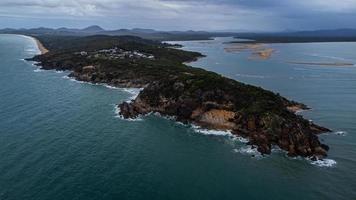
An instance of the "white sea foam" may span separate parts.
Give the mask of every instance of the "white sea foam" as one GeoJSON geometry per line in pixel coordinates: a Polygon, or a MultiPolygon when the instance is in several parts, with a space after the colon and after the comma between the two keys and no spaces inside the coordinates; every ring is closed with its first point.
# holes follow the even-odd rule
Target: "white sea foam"
{"type": "Polygon", "coordinates": [[[345,131],[335,131],[337,132],[333,132],[333,134],[341,136],[346,136],[347,134],[347,132],[345,131]]]}
{"type": "Polygon", "coordinates": [[[188,125],[183,123],[183,122],[176,121],[176,124],[183,126],[187,127],[186,126],[188,125]]]}
{"type": "Polygon", "coordinates": [[[234,149],[234,152],[243,154],[244,155],[249,155],[257,158],[261,158],[263,157],[261,153],[259,152],[258,152],[257,148],[250,145],[246,145],[246,146],[241,147],[237,149],[234,149]]]}
{"type": "Polygon", "coordinates": [[[31,65],[33,66],[37,66],[36,67],[38,66],[36,65],[40,63],[36,61],[31,61],[31,65]]]}
{"type": "Polygon", "coordinates": [[[66,76],[62,76],[62,78],[67,79],[71,79],[69,76],[65,75],[66,76]]]}
{"type": "Polygon", "coordinates": [[[308,159],[312,165],[315,165],[319,167],[333,167],[338,163],[334,160],[330,159],[319,159],[315,161],[313,161],[309,159],[308,159]]]}
{"type": "Polygon", "coordinates": [[[249,142],[249,140],[240,136],[234,135],[231,130],[216,130],[206,129],[196,125],[191,124],[193,125],[190,125],[192,129],[196,132],[204,135],[213,136],[221,136],[228,137],[233,141],[237,141],[237,142],[245,144],[249,142]]]}
{"type": "Polygon", "coordinates": [[[70,77],[68,77],[66,78],[73,82],[87,84],[88,84],[90,83],[82,81],[76,80],[77,79],[70,77]]]}
{"type": "MultiPolygon", "coordinates": [[[[92,85],[101,86],[105,87],[109,89],[122,90],[130,93],[136,95],[135,97],[136,99],[136,97],[139,93],[135,92],[135,93],[132,91],[139,90],[143,90],[140,88],[134,88],[130,89],[124,88],[115,87],[104,83],[94,83],[83,81],[76,80],[75,78],[67,76],[68,75],[66,75],[61,78],[68,79],[71,81],[79,83],[87,84],[92,85]]],[[[64,71],[56,71],[56,73],[64,73],[64,71]]]]}
{"type": "Polygon", "coordinates": [[[119,89],[119,88],[105,84],[102,84],[103,86],[109,89],[119,89]]]}
{"type": "Polygon", "coordinates": [[[130,101],[136,99],[139,94],[143,89],[144,88],[122,88],[124,91],[129,93],[132,94],[132,95],[129,100],[130,101]]]}
{"type": "Polygon", "coordinates": [[[224,136],[233,136],[233,135],[230,130],[226,131],[216,130],[211,130],[205,129],[195,125],[191,125],[195,132],[200,133],[206,135],[224,136]]]}
{"type": "Polygon", "coordinates": [[[184,124],[175,120],[178,119],[174,116],[166,116],[162,115],[158,112],[154,112],[152,113],[152,112],[146,115],[151,115],[152,114],[156,116],[169,120],[174,121],[176,121],[176,123],[179,123],[184,124]]]}
{"type": "Polygon", "coordinates": [[[240,136],[236,136],[234,135],[232,139],[235,141],[237,141],[241,143],[247,143],[250,141],[246,138],[244,138],[240,136]]]}
{"type": "Polygon", "coordinates": [[[32,48],[25,49],[25,52],[29,52],[32,53],[32,52],[36,53],[39,51],[37,49],[33,48],[32,48]]]}

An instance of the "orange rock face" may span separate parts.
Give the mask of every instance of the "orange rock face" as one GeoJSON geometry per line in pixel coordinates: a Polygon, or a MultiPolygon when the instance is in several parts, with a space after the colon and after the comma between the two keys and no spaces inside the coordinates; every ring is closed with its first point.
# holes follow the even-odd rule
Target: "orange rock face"
{"type": "Polygon", "coordinates": [[[200,117],[200,122],[207,124],[219,129],[232,129],[235,127],[235,123],[231,122],[231,120],[233,120],[235,116],[235,113],[231,111],[223,110],[213,109],[203,113],[200,117]]]}

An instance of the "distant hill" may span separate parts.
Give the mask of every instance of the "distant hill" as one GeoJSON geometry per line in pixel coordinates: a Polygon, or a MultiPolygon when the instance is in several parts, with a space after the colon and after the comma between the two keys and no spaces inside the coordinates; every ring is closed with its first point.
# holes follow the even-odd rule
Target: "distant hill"
{"type": "Polygon", "coordinates": [[[285,43],[292,42],[341,42],[356,41],[356,29],[335,29],[333,30],[326,30],[304,31],[284,32],[262,33],[238,33],[236,38],[241,38],[253,40],[260,42],[272,43],[277,42],[285,43]]]}
{"type": "Polygon", "coordinates": [[[99,26],[95,25],[91,26],[90,26],[79,31],[90,33],[91,32],[97,33],[95,32],[101,32],[105,31],[104,29],[99,26]]]}
{"type": "Polygon", "coordinates": [[[332,30],[321,30],[309,31],[305,31],[291,32],[284,34],[282,32],[282,35],[298,36],[311,37],[356,37],[356,29],[336,29],[332,30]]]}
{"type": "Polygon", "coordinates": [[[180,40],[207,40],[213,37],[234,36],[236,35],[236,33],[226,32],[216,32],[194,31],[158,31],[151,29],[142,29],[138,28],[130,29],[106,30],[97,25],[93,25],[82,29],[73,29],[64,27],[56,29],[47,28],[43,27],[30,29],[4,29],[0,30],[0,33],[16,34],[37,35],[43,35],[66,36],[84,36],[99,35],[122,36],[127,35],[140,37],[146,39],[164,41],[173,40],[171,41],[180,40]]]}
{"type": "Polygon", "coordinates": [[[99,26],[95,25],[81,29],[69,28],[64,27],[56,29],[48,28],[44,27],[28,29],[11,29],[9,28],[0,30],[0,33],[33,35],[34,36],[43,35],[66,36],[87,36],[98,35],[121,36],[134,36],[152,40],[163,41],[199,40],[208,40],[214,37],[233,37],[254,40],[258,42],[274,43],[281,42],[279,43],[300,42],[337,42],[356,41],[356,29],[342,29],[326,30],[304,31],[293,31],[256,33],[254,32],[242,32],[238,33],[234,32],[218,32],[196,31],[188,30],[190,31],[159,31],[152,29],[144,29],[140,28],[128,29],[106,30],[99,26]]]}

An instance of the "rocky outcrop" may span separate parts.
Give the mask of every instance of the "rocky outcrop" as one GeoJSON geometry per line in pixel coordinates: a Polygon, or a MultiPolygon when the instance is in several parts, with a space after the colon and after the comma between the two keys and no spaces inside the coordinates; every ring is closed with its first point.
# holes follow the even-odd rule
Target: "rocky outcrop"
{"type": "MultiPolygon", "coordinates": [[[[249,139],[249,144],[256,146],[258,151],[264,154],[270,154],[272,146],[275,145],[288,152],[288,156],[298,156],[320,158],[327,156],[328,147],[319,141],[317,134],[330,131],[329,129],[321,127],[295,114],[293,109],[289,108],[306,108],[305,105],[294,102],[290,102],[281,97],[280,102],[276,101],[279,109],[269,109],[259,112],[247,112],[248,105],[240,109],[236,105],[232,94],[217,90],[199,91],[189,92],[197,95],[189,95],[182,91],[179,95],[175,96],[165,92],[167,85],[160,83],[153,83],[144,89],[135,100],[129,103],[125,102],[119,105],[123,118],[135,118],[139,115],[144,115],[153,112],[157,112],[162,115],[175,117],[178,121],[195,124],[205,128],[221,130],[231,130],[232,133],[249,139]]],[[[175,82],[171,87],[171,92],[179,91],[188,85],[175,82]]],[[[249,102],[252,106],[255,102],[249,102]]]]}

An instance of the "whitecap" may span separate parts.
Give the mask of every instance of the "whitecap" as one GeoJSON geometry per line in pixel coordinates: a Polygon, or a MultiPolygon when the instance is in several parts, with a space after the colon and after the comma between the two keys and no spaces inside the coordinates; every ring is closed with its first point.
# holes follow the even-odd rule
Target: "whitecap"
{"type": "Polygon", "coordinates": [[[247,143],[250,141],[246,138],[244,138],[240,136],[236,136],[234,135],[232,139],[235,141],[237,141],[241,143],[247,143]]]}
{"type": "Polygon", "coordinates": [[[38,52],[38,50],[33,48],[28,48],[30,49],[25,49],[25,52],[32,52],[30,53],[34,52],[38,52]]]}
{"type": "Polygon", "coordinates": [[[61,77],[64,79],[72,79],[68,76],[66,75],[61,77]]]}
{"type": "Polygon", "coordinates": [[[242,147],[241,147],[238,149],[234,149],[234,152],[239,153],[246,155],[249,155],[254,157],[261,158],[263,157],[261,153],[259,152],[258,152],[257,148],[252,146],[253,145],[247,145],[242,147]]]}
{"type": "MultiPolygon", "coordinates": [[[[92,85],[101,86],[105,87],[109,89],[121,90],[127,92],[132,95],[127,102],[132,102],[130,101],[136,99],[139,94],[144,88],[121,88],[109,85],[110,84],[102,83],[94,83],[83,81],[76,80],[75,78],[74,78],[66,75],[61,78],[68,79],[74,82],[88,84],[92,85]]],[[[65,71],[61,71],[57,73],[62,73],[65,71]]]]}
{"type": "Polygon", "coordinates": [[[148,115],[152,114],[158,117],[159,117],[169,120],[174,121],[178,124],[179,123],[184,124],[181,122],[176,121],[177,119],[178,118],[174,116],[162,115],[158,112],[152,112],[154,113],[150,112],[152,113],[146,114],[148,115]]]}
{"type": "Polygon", "coordinates": [[[176,121],[176,125],[177,124],[181,126],[185,126],[186,128],[187,124],[182,123],[184,122],[176,121]]]}
{"type": "Polygon", "coordinates": [[[346,136],[347,134],[347,132],[345,131],[337,131],[333,132],[333,134],[341,136],[346,136]]]}
{"type": "Polygon", "coordinates": [[[141,91],[144,89],[142,88],[122,88],[122,90],[131,94],[132,95],[128,101],[130,101],[136,99],[141,91]]]}
{"type": "Polygon", "coordinates": [[[73,82],[85,84],[90,84],[87,82],[81,81],[74,79],[76,78],[68,77],[69,80],[73,82]]]}
{"type": "Polygon", "coordinates": [[[229,130],[225,131],[219,130],[213,130],[205,129],[195,125],[191,125],[194,131],[198,133],[200,133],[206,135],[223,136],[233,136],[231,131],[229,130]]]}
{"type": "Polygon", "coordinates": [[[120,89],[120,88],[108,85],[109,84],[100,84],[103,86],[109,89],[120,89]]]}
{"type": "Polygon", "coordinates": [[[35,61],[31,61],[31,65],[37,67],[37,64],[39,64],[39,62],[35,61]]]}
{"type": "Polygon", "coordinates": [[[315,161],[313,161],[309,159],[308,159],[312,165],[315,165],[319,167],[333,167],[338,163],[334,160],[330,159],[319,159],[315,161]]]}

